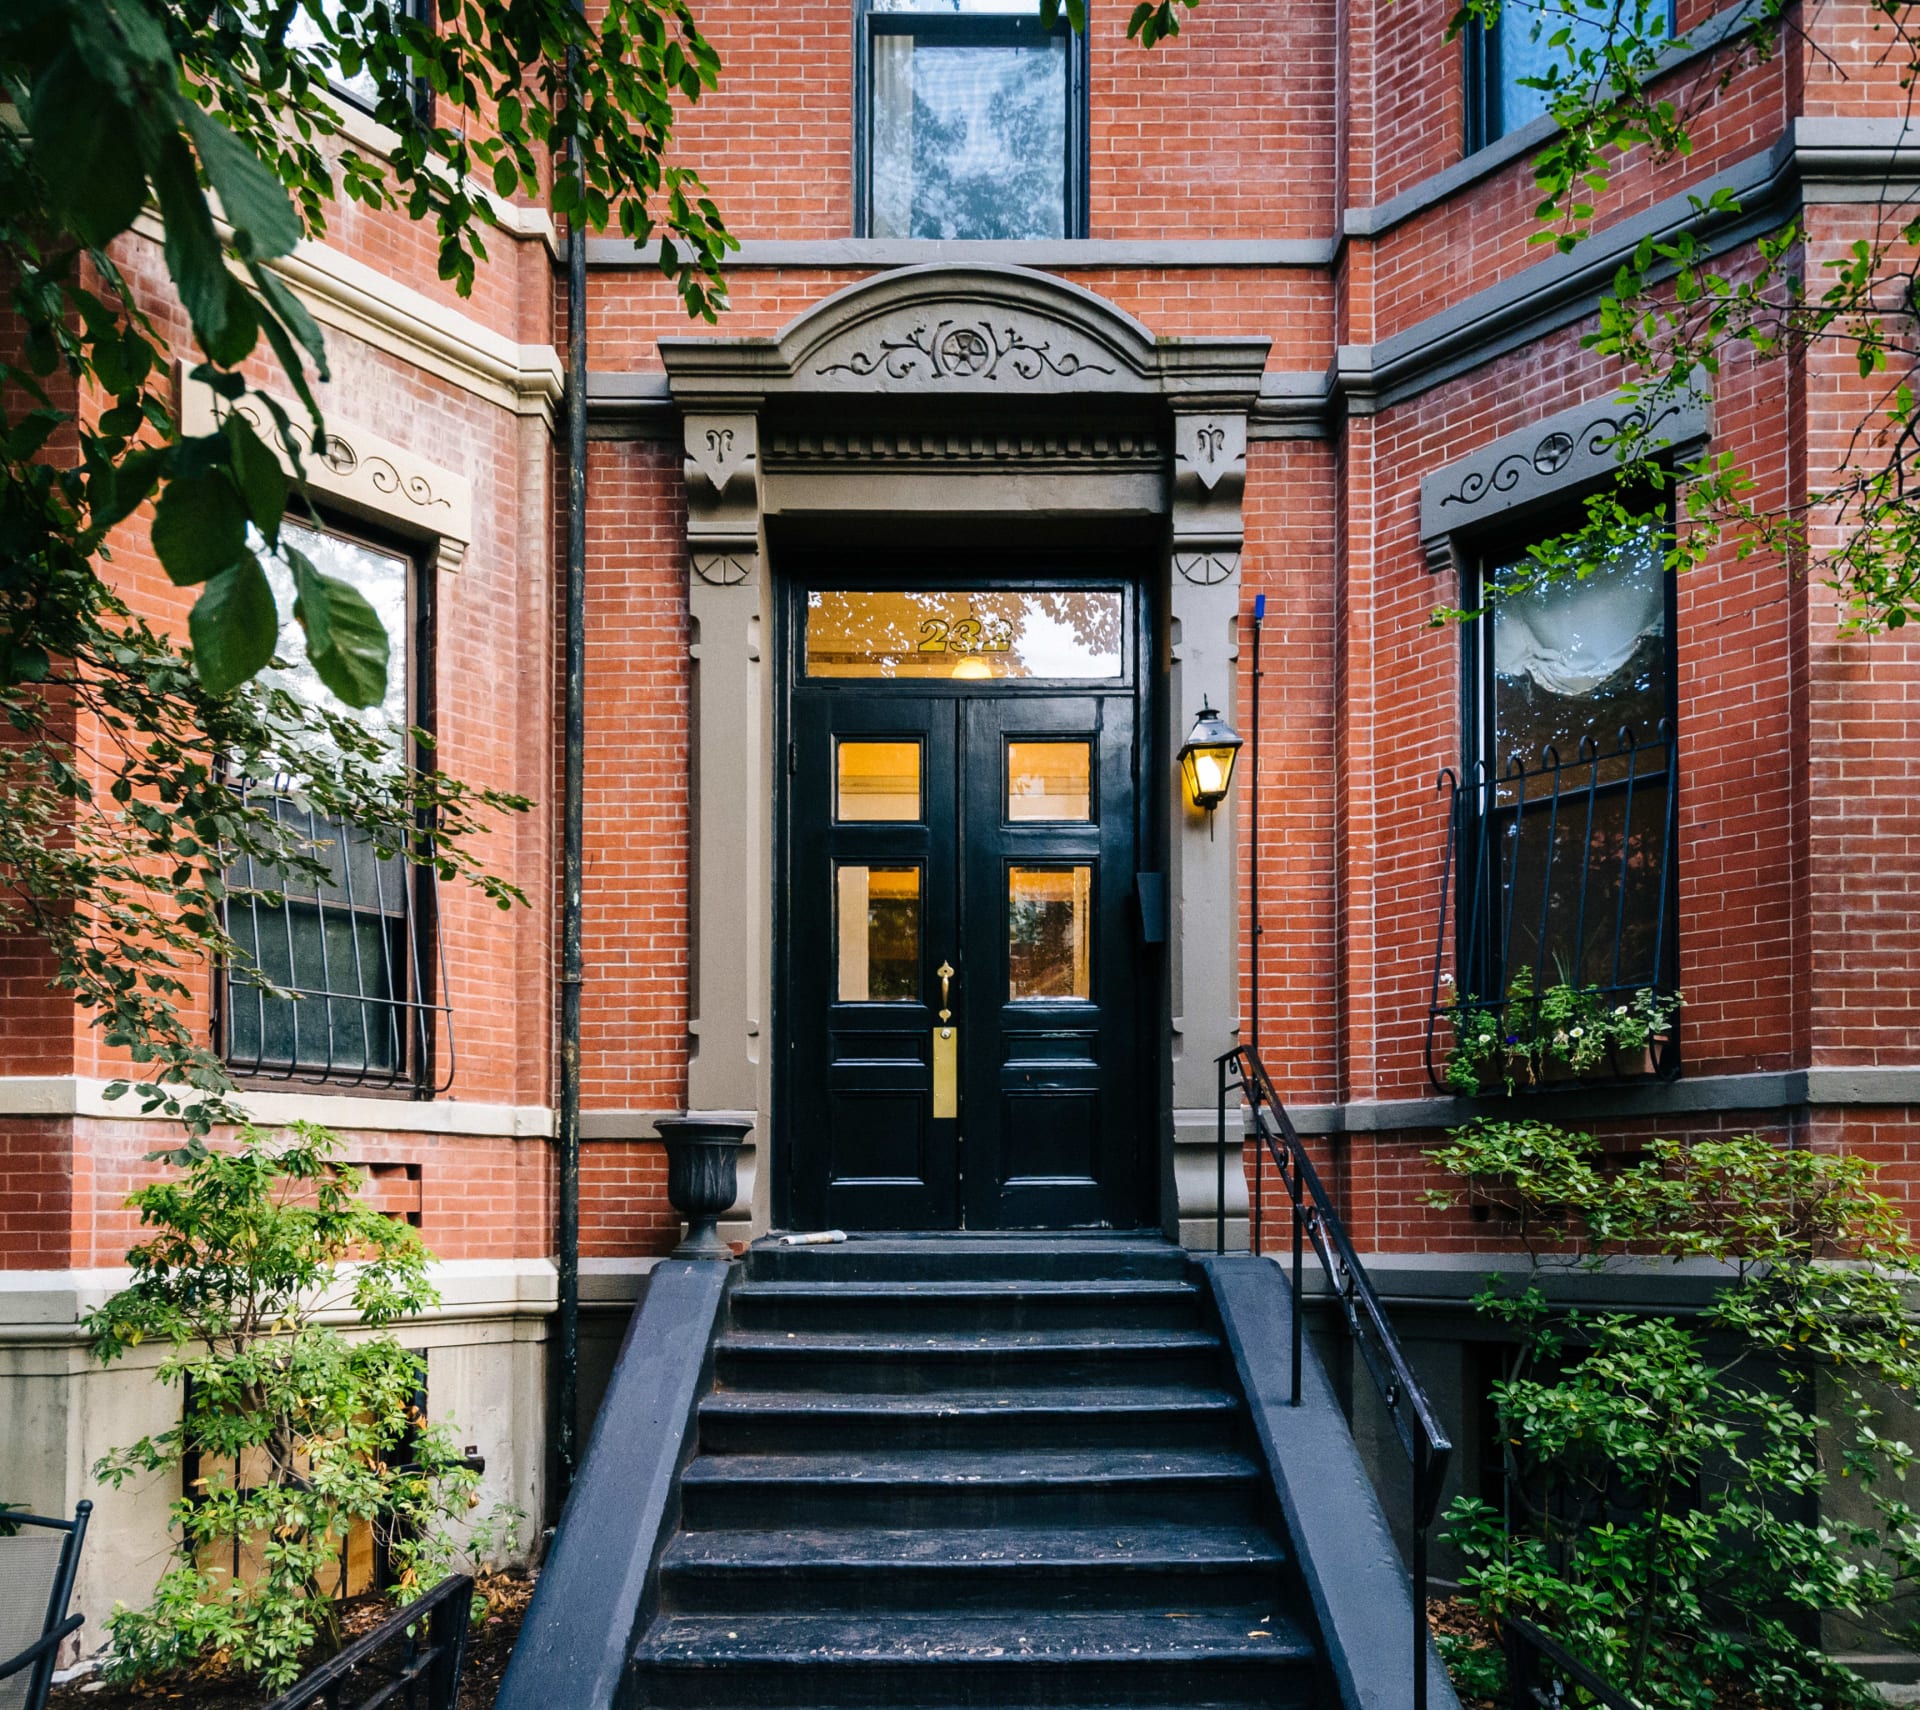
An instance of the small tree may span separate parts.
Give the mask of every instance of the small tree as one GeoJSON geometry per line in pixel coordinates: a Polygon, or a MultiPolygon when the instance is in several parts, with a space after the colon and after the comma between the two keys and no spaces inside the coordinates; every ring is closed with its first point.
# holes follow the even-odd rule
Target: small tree
{"type": "Polygon", "coordinates": [[[345,1335],[330,1321],[352,1319],[375,1332],[438,1301],[426,1275],[430,1255],[414,1230],[360,1203],[357,1177],[337,1164],[337,1142],[320,1129],[300,1124],[283,1144],[247,1130],[233,1151],[198,1151],[180,1177],[143,1188],[130,1198],[151,1236],[129,1253],[133,1282],[87,1320],[98,1358],[108,1363],[144,1342],[167,1344],[159,1379],[185,1389],[181,1424],[105,1456],[94,1473],[113,1485],[153,1472],[184,1480],[189,1461],[200,1470],[172,1507],[174,1557],[145,1610],[118,1608],[110,1618],[113,1678],[138,1678],[205,1665],[232,1666],[277,1689],[291,1683],[315,1642],[338,1643],[335,1597],[348,1533],[364,1524],[385,1547],[402,1601],[438,1582],[454,1555],[446,1524],[471,1506],[478,1476],[464,1465],[444,1426],[427,1423],[418,1404],[422,1368],[391,1334],[345,1335]]]}
{"type": "MultiPolygon", "coordinates": [[[[1891,1599],[1920,1569],[1920,1525],[1902,1490],[1914,1451],[1886,1426],[1890,1410],[1909,1413],[1920,1360],[1910,1348],[1906,1296],[1916,1257],[1893,1203],[1870,1190],[1873,1166],[1849,1154],[1779,1147],[1758,1137],[1651,1143],[1643,1156],[1610,1159],[1592,1137],[1537,1122],[1477,1121],[1431,1156],[1510,1221],[1532,1257],[1533,1274],[1517,1292],[1494,1280],[1477,1302],[1516,1342],[1515,1365],[1492,1394],[1505,1463],[1505,1510],[1465,1497],[1449,1510],[1450,1539],[1465,1555],[1464,1595],[1487,1616],[1521,1613],[1649,1710],[1706,1710],[1715,1705],[1877,1704],[1871,1687],[1821,1649],[1821,1622],[1837,1616],[1889,1634],[1899,1625],[1891,1599]],[[1627,1253],[1718,1262],[1726,1280],[1700,1319],[1554,1311],[1539,1281],[1549,1265],[1596,1267],[1627,1253]],[[1839,1513],[1841,1486],[1861,1493],[1839,1513]]],[[[1455,1637],[1448,1659],[1470,1691],[1498,1692],[1505,1674],[1498,1652],[1455,1637]]]]}

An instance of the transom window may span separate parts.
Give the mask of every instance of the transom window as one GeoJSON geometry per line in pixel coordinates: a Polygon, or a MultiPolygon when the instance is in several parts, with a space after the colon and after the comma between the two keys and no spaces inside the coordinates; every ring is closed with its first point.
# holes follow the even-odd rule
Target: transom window
{"type": "MultiPolygon", "coordinates": [[[[226,927],[238,954],[220,982],[220,1036],[228,1063],[243,1076],[430,1090],[437,1044],[451,1074],[443,973],[436,960],[433,878],[393,855],[381,860],[368,833],[320,814],[279,777],[247,781],[252,796],[313,850],[326,875],[283,872],[243,854],[228,872],[226,927]]],[[[411,730],[431,727],[426,650],[430,633],[424,581],[410,556],[340,531],[287,521],[281,534],[323,573],[356,586],[378,612],[390,642],[388,689],[383,703],[355,714],[379,739],[398,769],[418,763],[411,730]]],[[[263,682],[310,706],[332,700],[306,658],[303,632],[291,618],[294,594],[289,567],[262,548],[259,553],[283,617],[278,664],[263,673],[263,682]]]]}
{"type": "Polygon", "coordinates": [[[1037,0],[858,0],[860,178],[856,230],[871,237],[935,239],[1040,239],[1085,236],[1086,126],[1085,36],[1072,33],[1063,15],[1051,31],[1041,25],[1037,0]]]}
{"type": "Polygon", "coordinates": [[[1592,54],[1596,67],[1608,45],[1666,41],[1674,32],[1673,0],[1506,0],[1493,27],[1475,23],[1468,33],[1469,151],[1484,147],[1552,110],[1554,94],[1547,82],[1563,87],[1571,80],[1585,81],[1588,75],[1577,56],[1592,54]]]}

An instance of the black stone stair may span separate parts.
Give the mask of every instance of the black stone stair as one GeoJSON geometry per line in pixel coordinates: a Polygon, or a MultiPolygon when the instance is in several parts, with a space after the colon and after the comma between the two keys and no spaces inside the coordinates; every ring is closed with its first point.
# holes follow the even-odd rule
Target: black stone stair
{"type": "Polygon", "coordinates": [[[754,1247],[714,1348],[714,1385],[698,1404],[697,1449],[680,1476],[680,1521],[659,1560],[658,1607],[632,1654],[628,1702],[670,1710],[1044,1706],[1070,1710],[1200,1710],[1326,1703],[1318,1646],[1292,1584],[1268,1481],[1206,1294],[1181,1251],[1159,1240],[1123,1237],[899,1238],[808,1248],[754,1247]]]}

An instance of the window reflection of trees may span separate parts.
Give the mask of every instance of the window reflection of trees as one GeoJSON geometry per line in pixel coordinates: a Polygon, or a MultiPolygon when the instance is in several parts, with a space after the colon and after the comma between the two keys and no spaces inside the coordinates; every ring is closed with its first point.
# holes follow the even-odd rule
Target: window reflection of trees
{"type": "Polygon", "coordinates": [[[1024,591],[814,591],[808,597],[805,661],[808,674],[819,677],[951,678],[966,659],[982,662],[967,674],[1000,678],[1113,678],[1123,674],[1125,609],[1124,597],[1116,590],[1057,589],[1024,591]]]}

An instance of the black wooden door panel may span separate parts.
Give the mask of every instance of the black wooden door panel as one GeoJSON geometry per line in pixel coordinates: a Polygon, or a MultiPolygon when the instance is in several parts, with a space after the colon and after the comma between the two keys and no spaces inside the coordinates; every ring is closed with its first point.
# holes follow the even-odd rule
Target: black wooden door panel
{"type": "Polygon", "coordinates": [[[1137,1217],[1137,932],[1132,904],[1135,861],[1134,704],[1130,694],[975,697],[964,708],[962,965],[965,1207],[969,1227],[1060,1227],[1131,1223],[1137,1217]]]}
{"type": "Polygon", "coordinates": [[[781,1100],[789,1147],[789,1219],[796,1227],[880,1229],[1138,1227],[1147,1206],[1141,1160],[1154,1084],[1142,1050],[1142,952],[1136,906],[1139,712],[1130,652],[1123,680],[1084,689],[973,680],[796,681],[790,703],[781,1100]],[[943,970],[958,1067],[953,1115],[937,1109],[935,1060],[943,970]]]}
{"type": "Polygon", "coordinates": [[[958,1222],[958,1121],[933,1115],[931,1045],[938,980],[934,971],[953,950],[957,894],[956,705],[951,699],[891,694],[798,698],[795,705],[789,975],[791,1133],[797,1138],[794,1219],[806,1227],[951,1228],[958,1222]]]}

